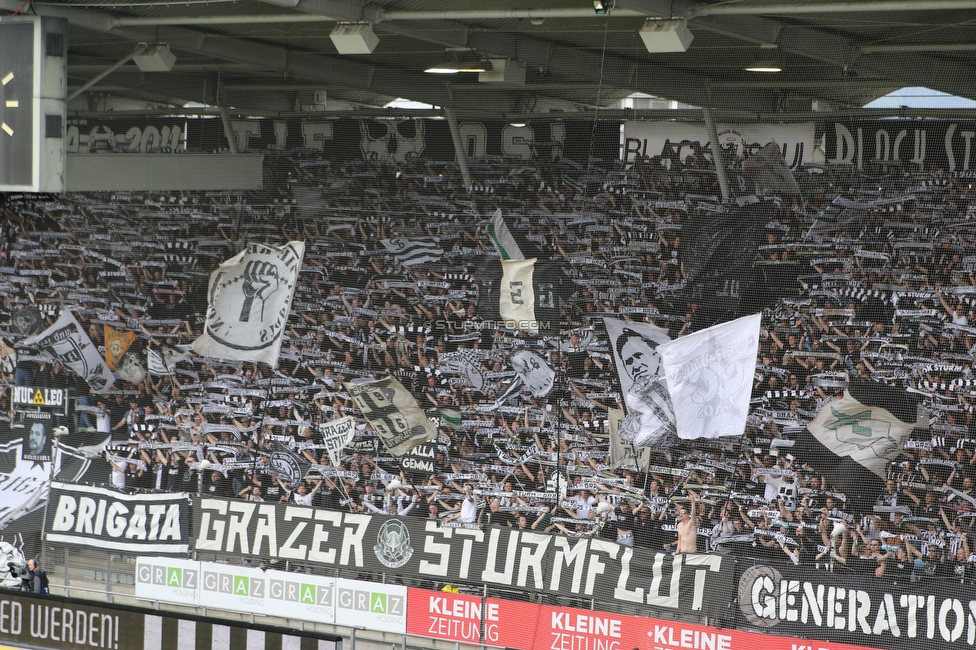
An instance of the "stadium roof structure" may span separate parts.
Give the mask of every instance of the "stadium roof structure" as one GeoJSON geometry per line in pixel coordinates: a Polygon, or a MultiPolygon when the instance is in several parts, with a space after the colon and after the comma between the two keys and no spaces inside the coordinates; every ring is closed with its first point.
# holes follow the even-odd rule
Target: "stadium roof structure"
{"type": "Polygon", "coordinates": [[[601,0],[245,0],[0,0],[0,10],[66,17],[71,25],[68,65],[71,94],[97,78],[68,108],[73,115],[99,111],[106,98],[125,98],[160,111],[189,106],[226,109],[246,115],[283,115],[307,110],[392,116],[395,110],[382,108],[398,97],[465,114],[508,119],[565,116],[567,112],[592,113],[638,91],[739,117],[801,119],[817,112],[855,111],[874,99],[905,86],[920,86],[976,100],[976,48],[972,24],[976,0],[729,0],[601,0]],[[651,54],[638,32],[650,21],[676,20],[694,36],[687,50],[651,54]],[[177,60],[169,72],[144,72],[128,59],[136,47],[167,44],[177,60]],[[494,73],[429,74],[424,71],[445,62],[490,61],[494,73]],[[340,23],[350,23],[344,47],[372,53],[340,54],[331,36],[340,23]],[[782,70],[772,73],[747,71],[756,64],[782,70]],[[98,77],[123,59],[127,61],[102,78],[98,77]]]}

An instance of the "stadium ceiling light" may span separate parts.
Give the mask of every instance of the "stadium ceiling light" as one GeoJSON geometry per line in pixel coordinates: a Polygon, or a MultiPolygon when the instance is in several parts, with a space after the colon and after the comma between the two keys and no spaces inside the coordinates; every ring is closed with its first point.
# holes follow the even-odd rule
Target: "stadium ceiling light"
{"type": "Polygon", "coordinates": [[[434,65],[425,69],[425,73],[440,74],[453,74],[465,72],[470,73],[476,72],[479,73],[493,70],[491,62],[486,59],[474,58],[469,58],[450,61],[444,61],[434,65]]]}
{"type": "Polygon", "coordinates": [[[775,73],[782,72],[782,67],[778,62],[771,60],[757,60],[745,68],[746,71],[768,73],[775,73]]]}

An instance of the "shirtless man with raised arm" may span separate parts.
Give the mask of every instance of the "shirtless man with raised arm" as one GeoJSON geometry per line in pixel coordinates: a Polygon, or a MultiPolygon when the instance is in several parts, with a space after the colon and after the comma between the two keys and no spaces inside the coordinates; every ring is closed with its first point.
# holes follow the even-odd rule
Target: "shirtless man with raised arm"
{"type": "Polygon", "coordinates": [[[678,506],[677,536],[676,553],[698,553],[697,545],[698,521],[696,502],[697,496],[695,492],[688,490],[690,501],[687,505],[678,506]]]}

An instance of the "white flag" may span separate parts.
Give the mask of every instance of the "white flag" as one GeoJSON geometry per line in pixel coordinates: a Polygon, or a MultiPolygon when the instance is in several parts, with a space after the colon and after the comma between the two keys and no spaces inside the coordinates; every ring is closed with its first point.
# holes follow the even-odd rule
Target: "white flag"
{"type": "Polygon", "coordinates": [[[635,448],[633,443],[625,440],[619,435],[625,420],[625,413],[623,409],[609,408],[608,413],[608,418],[610,433],[610,442],[609,446],[611,467],[619,468],[643,470],[650,464],[651,450],[646,447],[639,450],[635,448]]]}
{"type": "Polygon", "coordinates": [[[119,361],[115,372],[118,378],[138,386],[145,378],[146,374],[146,370],[139,359],[133,351],[127,351],[119,361]]]}
{"type": "Polygon", "coordinates": [[[346,388],[356,405],[382,440],[392,455],[398,456],[408,453],[419,444],[438,438],[437,428],[420,408],[411,394],[394,378],[389,377],[385,379],[345,383],[346,388]]]}
{"type": "Polygon", "coordinates": [[[533,270],[536,259],[532,258],[525,260],[502,261],[502,277],[499,295],[499,313],[502,319],[513,323],[512,329],[522,329],[533,333],[538,331],[534,310],[535,296],[532,282],[533,270]]]}
{"type": "Polygon", "coordinates": [[[381,240],[381,244],[394,255],[398,262],[404,266],[410,266],[427,262],[434,262],[439,260],[444,253],[438,244],[438,237],[418,237],[416,238],[394,238],[381,240]]]}
{"type": "Polygon", "coordinates": [[[677,422],[677,434],[681,439],[714,438],[724,436],[741,436],[745,429],[758,350],[761,314],[756,314],[711,327],[670,342],[659,347],[677,422]]]}
{"type": "Polygon", "coordinates": [[[264,362],[276,368],[283,333],[286,325],[305,249],[305,242],[293,241],[281,247],[250,243],[245,250],[220,265],[211,275],[208,295],[209,303],[204,334],[193,342],[193,350],[201,355],[224,359],[264,362]]]}
{"type": "Polygon", "coordinates": [[[492,242],[499,254],[502,260],[524,260],[525,257],[510,231],[502,215],[501,209],[497,209],[487,227],[487,231],[492,242]]]}
{"type": "Polygon", "coordinates": [[[70,311],[63,310],[56,323],[39,334],[24,339],[18,343],[16,347],[39,348],[46,350],[50,355],[81,376],[96,394],[105,393],[112,387],[115,377],[108,367],[98,349],[70,311]]]}
{"type": "Polygon", "coordinates": [[[327,448],[333,467],[339,467],[339,462],[343,448],[353,439],[355,433],[356,425],[355,419],[351,416],[346,416],[336,420],[319,424],[318,430],[323,439],[323,443],[327,448]]]}
{"type": "Polygon", "coordinates": [[[549,394],[554,386],[555,378],[555,372],[542,356],[532,351],[526,350],[521,350],[514,353],[511,358],[512,366],[525,385],[534,397],[543,397],[549,394]]]}
{"type": "Polygon", "coordinates": [[[169,368],[168,368],[161,354],[151,349],[147,349],[147,367],[150,374],[154,376],[162,376],[176,374],[169,368]]]}

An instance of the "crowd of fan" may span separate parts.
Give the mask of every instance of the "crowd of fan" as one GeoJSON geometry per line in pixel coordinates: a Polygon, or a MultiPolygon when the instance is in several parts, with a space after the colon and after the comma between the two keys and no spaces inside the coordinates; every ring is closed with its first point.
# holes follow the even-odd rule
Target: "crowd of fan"
{"type": "Polygon", "coordinates": [[[77,399],[77,424],[66,444],[88,444],[110,434],[104,453],[117,487],[197,491],[194,465],[203,457],[215,464],[202,483],[209,495],[438,519],[462,525],[493,524],[575,536],[596,535],[655,550],[686,551],[675,531],[690,527],[696,550],[838,567],[904,581],[935,575],[973,581],[976,575],[968,541],[976,515],[973,353],[976,286],[976,196],[966,175],[884,165],[861,171],[841,166],[815,166],[795,171],[804,199],[770,203],[766,240],[754,263],[769,266],[809,265],[796,295],[765,311],[749,424],[742,439],[694,441],[652,455],[651,469],[610,466],[608,412],[624,406],[602,318],[607,315],[658,324],[674,337],[696,329],[697,304],[682,301],[681,226],[698,207],[685,196],[718,194],[715,178],[700,156],[643,159],[630,166],[602,160],[587,169],[566,159],[538,164],[492,158],[471,164],[476,186],[465,191],[454,166],[428,162],[338,163],[297,154],[288,160],[288,182],[262,193],[102,194],[6,197],[0,284],[7,383],[69,388],[77,399]],[[894,463],[877,511],[853,511],[848,499],[790,454],[790,431],[803,426],[854,377],[892,383],[921,393],[932,417],[929,429],[918,429],[894,463]],[[195,357],[184,347],[201,333],[209,272],[249,241],[274,243],[304,239],[307,250],[278,367],[195,357]],[[488,218],[499,207],[520,232],[557,258],[576,285],[555,332],[541,335],[481,325],[473,262],[495,252],[484,230],[488,218]],[[96,343],[103,344],[103,324],[137,333],[131,353],[151,351],[168,360],[137,386],[120,380],[108,395],[93,395],[80,377],[41,354],[11,350],[21,336],[12,323],[18,311],[35,305],[52,324],[59,309],[71,309],[96,343]],[[440,438],[407,462],[389,455],[354,407],[341,382],[389,374],[398,378],[439,423],[440,438]],[[522,390],[497,403],[516,379],[508,356],[526,347],[540,352],[557,372],[556,389],[542,399],[522,390]],[[387,237],[439,237],[441,260],[405,267],[378,242],[387,237]],[[336,468],[320,443],[316,425],[348,414],[359,417],[358,432],[336,468]],[[268,453],[276,442],[286,443],[314,464],[305,480],[295,488],[269,473],[268,453]],[[480,363],[488,381],[476,389],[455,373],[460,357],[480,363]],[[383,490],[396,477],[403,487],[383,490]]]}

